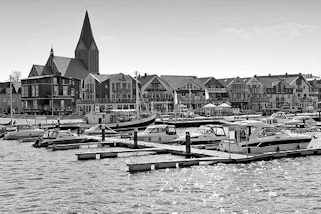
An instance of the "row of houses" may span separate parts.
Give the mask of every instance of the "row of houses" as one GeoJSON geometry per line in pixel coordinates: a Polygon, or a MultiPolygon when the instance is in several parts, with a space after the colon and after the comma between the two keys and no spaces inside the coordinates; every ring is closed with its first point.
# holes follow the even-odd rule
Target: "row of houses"
{"type": "MultiPolygon", "coordinates": [[[[142,110],[154,112],[170,112],[175,110],[180,103],[192,110],[198,110],[208,103],[220,104],[228,101],[232,107],[244,110],[263,111],[267,109],[302,109],[315,108],[321,97],[321,80],[315,80],[309,81],[303,74],[292,74],[257,76],[243,78],[239,77],[224,79],[217,79],[213,77],[199,78],[195,76],[161,75],[163,76],[145,74],[134,77],[122,73],[114,74],[99,74],[99,50],[94,38],[88,14],[86,11],[81,31],[74,53],[74,57],[57,56],[52,48],[46,62],[42,65],[34,64],[31,69],[27,78],[21,80],[21,89],[14,89],[17,98],[16,111],[31,114],[69,114],[74,113],[83,114],[93,111],[104,111],[112,109],[134,109],[139,99],[139,106],[142,110]]],[[[8,99],[3,99],[7,104],[1,104],[3,111],[8,111],[8,99]]],[[[0,96],[8,96],[8,92],[5,90],[0,96]]]]}

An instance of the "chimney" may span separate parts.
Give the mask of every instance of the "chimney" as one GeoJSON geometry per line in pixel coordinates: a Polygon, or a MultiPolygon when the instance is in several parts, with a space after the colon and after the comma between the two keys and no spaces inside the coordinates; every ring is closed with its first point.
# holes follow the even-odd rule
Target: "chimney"
{"type": "Polygon", "coordinates": [[[286,78],[288,75],[287,71],[285,74],[286,78]]]}
{"type": "Polygon", "coordinates": [[[145,72],[144,77],[147,77],[147,73],[146,74],[145,72]]]}
{"type": "Polygon", "coordinates": [[[271,74],[271,73],[269,73],[268,75],[270,78],[271,74]]]}

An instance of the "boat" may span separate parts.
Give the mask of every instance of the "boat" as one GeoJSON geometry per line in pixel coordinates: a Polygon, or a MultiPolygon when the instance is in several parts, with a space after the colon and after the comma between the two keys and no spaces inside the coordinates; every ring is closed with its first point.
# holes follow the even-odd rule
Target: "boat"
{"type": "Polygon", "coordinates": [[[46,147],[59,144],[59,145],[64,144],[79,144],[91,142],[98,142],[98,139],[93,138],[85,136],[78,136],[75,134],[67,130],[60,130],[54,129],[52,130],[48,130],[43,134],[42,138],[37,140],[33,145],[34,148],[46,147]]]}
{"type": "Polygon", "coordinates": [[[319,126],[319,122],[316,122],[312,117],[308,116],[303,116],[303,115],[301,116],[297,116],[293,117],[293,119],[286,122],[282,127],[283,127],[286,129],[296,133],[315,132],[320,132],[321,130],[321,129],[319,126]]]}
{"type": "Polygon", "coordinates": [[[229,127],[229,139],[221,141],[218,147],[218,150],[226,152],[248,154],[257,154],[269,152],[274,152],[291,150],[306,149],[313,137],[307,135],[297,134],[292,134],[289,132],[283,131],[281,128],[269,125],[259,121],[255,122],[256,123],[243,121],[234,124],[234,126],[229,127]]]}
{"type": "MultiPolygon", "coordinates": [[[[190,136],[191,144],[215,144],[217,147],[219,143],[220,142],[228,137],[227,136],[223,126],[221,125],[203,125],[198,128],[196,132],[194,132],[190,133],[190,136]]],[[[185,144],[186,138],[186,136],[180,136],[177,140],[177,142],[181,144],[185,144]]]]}
{"type": "MultiPolygon", "coordinates": [[[[102,133],[102,125],[100,124],[96,125],[95,125],[90,128],[85,130],[84,133],[86,135],[101,135],[102,133]]],[[[105,136],[115,136],[119,135],[119,133],[104,125],[105,127],[105,136]]]]}
{"type": "Polygon", "coordinates": [[[143,141],[151,142],[164,143],[172,143],[177,141],[175,141],[178,137],[178,136],[176,132],[175,126],[171,125],[149,125],[144,131],[137,134],[137,139],[143,141]]]}
{"type": "Polygon", "coordinates": [[[151,124],[155,121],[157,115],[155,114],[149,115],[141,115],[139,118],[135,117],[136,113],[134,112],[137,110],[111,110],[108,112],[92,112],[86,115],[89,124],[103,124],[107,125],[105,126],[114,130],[127,130],[137,128],[142,128],[146,127],[151,124]]]}
{"type": "Polygon", "coordinates": [[[0,138],[4,137],[4,135],[5,135],[7,131],[6,126],[0,125],[0,138]]]}
{"type": "Polygon", "coordinates": [[[261,120],[268,124],[273,125],[273,124],[276,125],[282,125],[290,121],[291,120],[285,112],[279,111],[274,113],[269,117],[268,117],[261,120]]]}
{"type": "Polygon", "coordinates": [[[26,138],[35,138],[40,137],[44,134],[44,130],[37,128],[34,127],[34,126],[26,124],[22,124],[24,125],[17,125],[13,127],[16,130],[14,131],[12,130],[4,135],[4,140],[18,140],[26,138]]]}

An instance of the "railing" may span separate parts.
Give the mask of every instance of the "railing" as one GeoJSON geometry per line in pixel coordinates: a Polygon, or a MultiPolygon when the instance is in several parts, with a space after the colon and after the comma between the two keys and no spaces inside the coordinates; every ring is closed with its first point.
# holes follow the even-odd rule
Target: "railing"
{"type": "Polygon", "coordinates": [[[227,93],[227,92],[226,88],[207,88],[208,92],[211,93],[227,93]]]}
{"type": "Polygon", "coordinates": [[[77,100],[77,104],[87,104],[104,103],[136,103],[136,99],[120,99],[122,98],[116,99],[101,98],[97,98],[94,100],[77,100]]]}

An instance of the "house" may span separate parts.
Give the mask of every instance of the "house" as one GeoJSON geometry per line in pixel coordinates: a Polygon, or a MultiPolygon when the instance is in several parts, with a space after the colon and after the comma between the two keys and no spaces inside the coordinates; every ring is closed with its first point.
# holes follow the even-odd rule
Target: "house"
{"type": "Polygon", "coordinates": [[[12,105],[13,113],[20,113],[21,111],[21,88],[16,86],[13,83],[10,87],[11,82],[3,82],[1,83],[0,84],[0,113],[10,113],[11,103],[11,99],[12,101],[12,105]],[[12,90],[12,94],[11,92],[12,90]]]}
{"type": "Polygon", "coordinates": [[[202,82],[208,94],[208,102],[218,104],[229,101],[228,100],[228,93],[224,85],[219,81],[213,77],[205,77],[201,78],[198,78],[200,82],[202,82]]]}
{"type": "Polygon", "coordinates": [[[141,92],[143,101],[142,106],[143,110],[146,110],[152,112],[158,112],[162,113],[167,112],[172,112],[174,109],[174,96],[173,89],[162,79],[157,75],[149,75],[145,74],[145,75],[139,77],[138,79],[140,82],[142,86],[141,87],[141,92]]]}
{"type": "MultiPolygon", "coordinates": [[[[107,111],[113,109],[136,109],[136,80],[132,77],[130,75],[126,75],[122,73],[106,75],[98,74],[94,74],[90,73],[83,81],[83,95],[82,99],[77,101],[77,111],[82,114],[84,114],[92,111],[101,112],[107,111]]],[[[138,86],[140,89],[140,82],[138,86]]]]}
{"type": "Polygon", "coordinates": [[[203,84],[197,77],[193,76],[187,76],[167,75],[163,75],[159,77],[163,80],[163,81],[167,83],[170,88],[172,89],[174,93],[174,97],[177,96],[177,103],[174,104],[182,104],[186,106],[187,106],[187,108],[192,110],[199,109],[205,104],[206,104],[205,93],[205,87],[203,84]]]}

